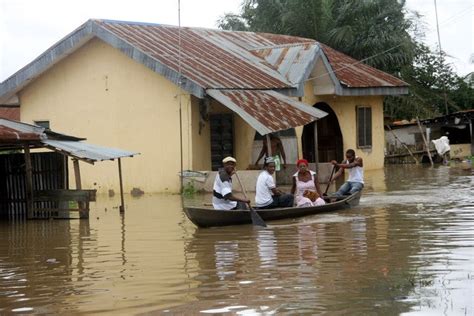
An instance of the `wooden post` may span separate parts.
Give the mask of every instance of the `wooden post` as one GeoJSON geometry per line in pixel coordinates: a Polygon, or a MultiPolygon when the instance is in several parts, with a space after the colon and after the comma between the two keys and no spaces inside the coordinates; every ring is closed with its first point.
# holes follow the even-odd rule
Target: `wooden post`
{"type": "MultiPolygon", "coordinates": [[[[272,150],[271,143],[270,134],[266,134],[267,146],[267,156],[270,157],[272,156],[272,150]]],[[[273,175],[273,178],[276,183],[276,171],[273,175]]]]}
{"type": "Polygon", "coordinates": [[[271,134],[266,134],[267,148],[267,156],[270,157],[272,156],[272,152],[271,143],[270,137],[269,135],[271,134]]]}
{"type": "Polygon", "coordinates": [[[26,183],[26,194],[27,214],[27,218],[32,220],[33,216],[33,185],[32,168],[30,150],[28,145],[24,146],[25,161],[26,183]]]}
{"type": "MultiPolygon", "coordinates": [[[[81,190],[82,188],[80,170],[79,164],[79,160],[77,159],[73,159],[74,172],[75,176],[76,190],[81,190]]],[[[84,202],[78,202],[79,209],[79,215],[80,219],[85,219],[89,218],[88,210],[87,210],[84,202]]]]}
{"type": "Polygon", "coordinates": [[[318,175],[319,172],[319,165],[318,140],[317,121],[314,121],[314,150],[315,166],[315,170],[318,175]]]}
{"type": "Polygon", "coordinates": [[[393,131],[390,127],[389,125],[386,125],[389,130],[395,138],[396,140],[400,142],[409,153],[415,161],[417,165],[419,163],[418,159],[417,159],[406,145],[407,144],[403,143],[393,131]]]}
{"type": "MultiPolygon", "coordinates": [[[[469,125],[470,125],[470,129],[471,145],[471,156],[474,155],[474,135],[473,122],[474,120],[472,119],[471,118],[469,125]]],[[[473,164],[472,160],[471,163],[472,164],[473,164]]]]}
{"type": "Polygon", "coordinates": [[[122,173],[121,162],[121,158],[118,158],[118,165],[119,173],[120,191],[121,204],[119,208],[119,209],[121,213],[124,212],[124,203],[123,186],[122,173]]]}
{"type": "Polygon", "coordinates": [[[432,166],[434,165],[433,162],[429,148],[429,144],[428,144],[424,133],[420,122],[419,118],[417,118],[417,124],[419,128],[426,148],[426,151],[428,155],[431,165],[432,166]]]}

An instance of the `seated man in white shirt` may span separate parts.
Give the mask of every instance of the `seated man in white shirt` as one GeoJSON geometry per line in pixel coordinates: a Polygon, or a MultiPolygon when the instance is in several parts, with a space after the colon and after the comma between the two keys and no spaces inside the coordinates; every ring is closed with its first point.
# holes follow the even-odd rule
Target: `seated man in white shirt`
{"type": "Polygon", "coordinates": [[[294,200],[294,196],[290,194],[286,194],[277,188],[273,179],[272,175],[275,171],[275,165],[274,161],[272,157],[266,157],[264,165],[264,171],[261,172],[258,177],[256,187],[256,197],[255,199],[257,207],[263,209],[268,209],[282,207],[292,207],[294,200]]]}
{"type": "Polygon", "coordinates": [[[232,175],[235,173],[236,159],[232,157],[227,157],[222,160],[224,168],[218,172],[215,179],[213,189],[213,195],[212,202],[214,209],[227,210],[243,209],[247,209],[247,204],[249,204],[250,200],[236,196],[232,192],[232,175]]]}

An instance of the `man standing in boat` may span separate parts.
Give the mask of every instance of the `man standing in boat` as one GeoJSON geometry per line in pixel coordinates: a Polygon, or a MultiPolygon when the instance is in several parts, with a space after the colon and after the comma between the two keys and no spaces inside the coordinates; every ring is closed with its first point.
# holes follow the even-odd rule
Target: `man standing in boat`
{"type": "Polygon", "coordinates": [[[232,175],[235,173],[236,159],[230,156],[223,159],[223,169],[218,172],[215,179],[213,187],[213,195],[212,202],[214,209],[226,210],[243,209],[247,209],[246,205],[250,203],[249,199],[236,196],[232,193],[232,175]]]}
{"type": "MultiPolygon", "coordinates": [[[[273,134],[269,135],[270,140],[272,157],[275,164],[275,170],[280,172],[281,168],[281,164],[283,164],[283,167],[286,168],[286,156],[282,142],[280,138],[273,134]]],[[[258,157],[255,163],[257,165],[262,157],[266,158],[270,156],[269,155],[267,141],[265,136],[263,140],[263,145],[258,157]]]]}
{"type": "Polygon", "coordinates": [[[339,164],[337,161],[333,160],[331,162],[335,167],[339,167],[339,169],[331,181],[332,182],[336,180],[339,177],[344,174],[344,170],[347,169],[349,170],[349,176],[348,180],[344,183],[334,195],[340,197],[348,194],[352,194],[362,190],[364,186],[363,163],[362,158],[356,156],[354,149],[348,149],[346,152],[346,160],[339,164]]]}

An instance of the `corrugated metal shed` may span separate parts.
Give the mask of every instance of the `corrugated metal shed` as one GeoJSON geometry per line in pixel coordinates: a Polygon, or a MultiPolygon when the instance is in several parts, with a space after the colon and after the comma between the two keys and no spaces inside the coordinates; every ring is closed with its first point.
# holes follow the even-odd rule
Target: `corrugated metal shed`
{"type": "Polygon", "coordinates": [[[131,157],[139,153],[99,146],[82,142],[83,138],[79,138],[51,131],[39,126],[27,124],[26,123],[0,118],[0,146],[9,148],[22,146],[26,144],[35,147],[46,147],[66,154],[73,157],[91,162],[107,160],[111,160],[124,157],[131,157]]]}
{"type": "Polygon", "coordinates": [[[42,140],[42,143],[46,145],[46,147],[53,149],[53,150],[62,152],[67,154],[67,155],[92,162],[108,160],[113,160],[118,158],[129,157],[139,154],[135,152],[126,151],[119,149],[104,147],[87,143],[75,141],[42,140]]]}
{"type": "Polygon", "coordinates": [[[236,90],[207,90],[208,94],[230,109],[235,112],[257,131],[262,135],[277,131],[284,130],[307,124],[323,117],[327,115],[327,113],[282,95],[274,91],[236,90]]]}

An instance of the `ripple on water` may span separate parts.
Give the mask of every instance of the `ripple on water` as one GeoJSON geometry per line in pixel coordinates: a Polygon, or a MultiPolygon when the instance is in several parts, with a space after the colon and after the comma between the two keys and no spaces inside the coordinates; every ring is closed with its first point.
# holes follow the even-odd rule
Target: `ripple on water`
{"type": "Polygon", "coordinates": [[[472,314],[474,310],[471,298],[474,285],[474,205],[472,191],[474,176],[445,168],[432,169],[413,166],[400,166],[367,173],[367,185],[359,207],[343,211],[269,223],[268,229],[259,229],[250,225],[197,230],[182,213],[179,195],[153,195],[126,199],[127,211],[123,217],[112,207],[118,202],[107,197],[99,197],[90,221],[33,221],[25,223],[0,223],[0,313],[49,313],[128,314],[166,312],[172,314],[222,313],[237,314],[413,314],[472,314]]]}

